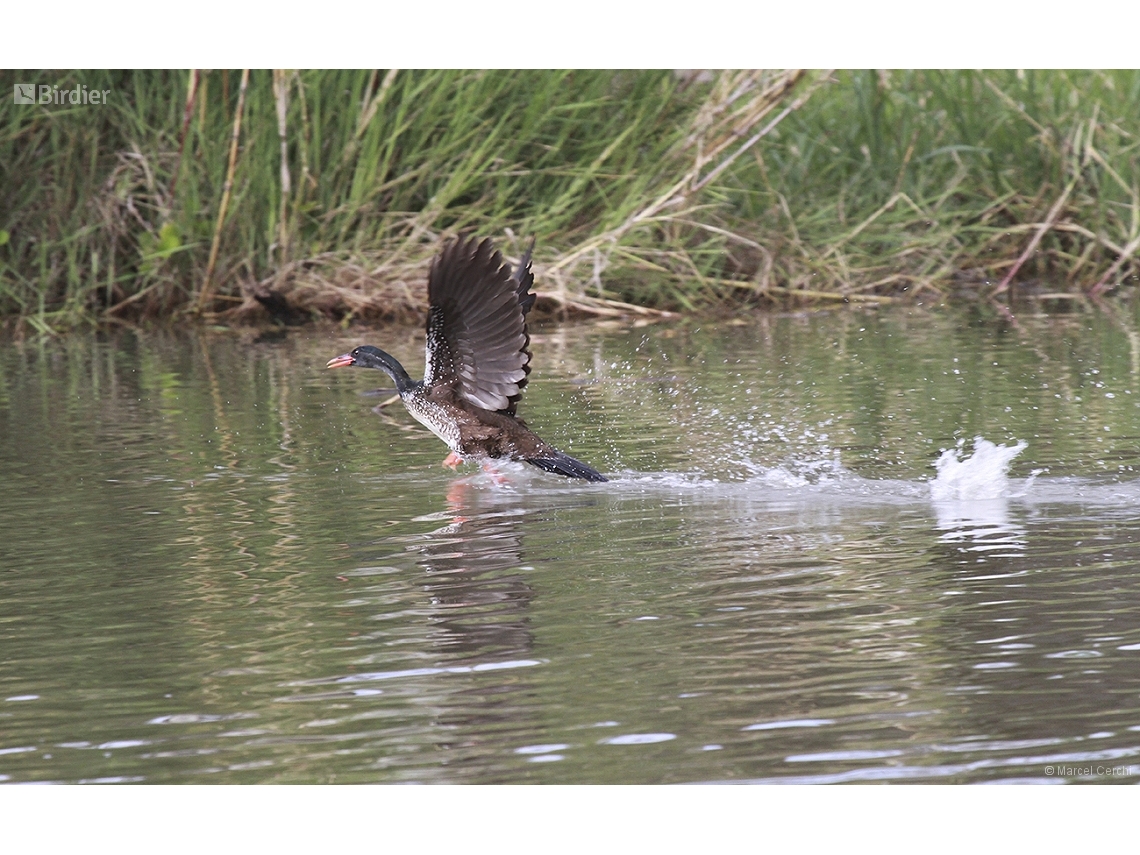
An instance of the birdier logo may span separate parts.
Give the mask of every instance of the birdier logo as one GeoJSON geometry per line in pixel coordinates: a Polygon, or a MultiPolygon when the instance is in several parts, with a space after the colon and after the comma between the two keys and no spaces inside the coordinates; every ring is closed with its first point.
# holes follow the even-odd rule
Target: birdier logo
{"type": "Polygon", "coordinates": [[[14,88],[14,104],[67,105],[107,105],[111,90],[90,89],[84,84],[77,84],[71,89],[62,89],[57,85],[26,83],[15,83],[14,88]]]}

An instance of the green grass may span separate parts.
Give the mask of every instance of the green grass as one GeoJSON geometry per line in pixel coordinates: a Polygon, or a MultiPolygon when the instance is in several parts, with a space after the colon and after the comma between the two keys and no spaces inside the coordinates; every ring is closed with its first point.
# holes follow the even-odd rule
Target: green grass
{"type": "Polygon", "coordinates": [[[1018,280],[1061,291],[1094,289],[1128,248],[1128,259],[1109,275],[1106,285],[1136,284],[1136,241],[1140,231],[1140,74],[1129,72],[857,72],[840,76],[840,85],[821,90],[807,109],[790,118],[753,168],[736,176],[735,209],[757,223],[761,233],[783,234],[788,242],[783,257],[804,259],[776,269],[783,282],[802,282],[810,270],[823,287],[893,293],[899,289],[945,291],[957,281],[998,287],[1038,231],[1044,232],[1036,250],[1017,271],[1018,280]],[[1062,196],[1064,200],[1047,230],[1048,213],[1062,196]],[[790,217],[777,203],[786,198],[790,217]]]}
{"type": "Polygon", "coordinates": [[[778,300],[1000,298],[1027,292],[1097,293],[1136,285],[1140,267],[1140,72],[963,72],[719,73],[707,81],[663,71],[252,71],[245,91],[232,174],[228,171],[242,72],[0,72],[0,312],[44,330],[88,320],[253,310],[252,292],[273,287],[298,310],[344,318],[395,315],[419,310],[425,264],[443,237],[465,228],[495,236],[509,253],[536,234],[538,286],[562,301],[605,312],[615,302],[692,310],[778,300]],[[109,105],[16,105],[10,92],[17,81],[111,90],[109,105]],[[187,90],[198,81],[188,113],[187,90]]]}

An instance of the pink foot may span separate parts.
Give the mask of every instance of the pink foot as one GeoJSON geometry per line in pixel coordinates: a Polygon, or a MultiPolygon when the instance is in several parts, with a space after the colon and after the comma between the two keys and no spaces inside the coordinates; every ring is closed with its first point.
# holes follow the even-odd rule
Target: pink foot
{"type": "Polygon", "coordinates": [[[463,458],[454,452],[450,452],[447,457],[443,460],[442,465],[443,466],[454,470],[457,469],[458,465],[464,462],[463,458]]]}
{"type": "Polygon", "coordinates": [[[484,462],[482,465],[483,470],[497,486],[509,486],[510,482],[506,477],[494,469],[490,463],[484,462]]]}

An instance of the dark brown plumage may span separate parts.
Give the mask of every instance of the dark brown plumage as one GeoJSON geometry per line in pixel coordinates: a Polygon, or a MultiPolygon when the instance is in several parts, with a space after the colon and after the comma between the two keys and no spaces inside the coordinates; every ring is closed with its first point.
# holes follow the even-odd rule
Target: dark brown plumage
{"type": "Polygon", "coordinates": [[[545,443],[516,414],[516,406],[527,383],[531,357],[525,317],[535,302],[529,248],[513,272],[490,241],[461,237],[446,246],[432,264],[428,284],[429,307],[425,348],[425,380],[415,382],[390,354],[367,344],[329,361],[328,367],[368,367],[386,371],[393,379],[408,411],[447,444],[452,452],[445,463],[454,464],[459,458],[520,460],[557,474],[593,481],[607,481],[598,471],[545,443]]]}

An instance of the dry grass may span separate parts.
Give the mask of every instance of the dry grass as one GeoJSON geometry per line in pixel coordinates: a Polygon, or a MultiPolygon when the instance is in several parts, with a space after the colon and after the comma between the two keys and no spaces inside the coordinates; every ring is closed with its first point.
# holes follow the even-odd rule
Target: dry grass
{"type": "Polygon", "coordinates": [[[265,319],[264,299],[287,322],[318,315],[344,320],[405,318],[422,314],[427,263],[445,237],[467,229],[494,236],[509,256],[535,234],[538,284],[547,308],[603,314],[795,302],[972,299],[1005,301],[1026,293],[1098,294],[1131,286],[1140,274],[1140,72],[659,72],[283,71],[268,72],[72,72],[61,75],[0,73],[8,92],[16,79],[112,89],[108,108],[0,106],[0,311],[44,331],[95,317],[131,318],[193,313],[236,321],[265,319]]]}

